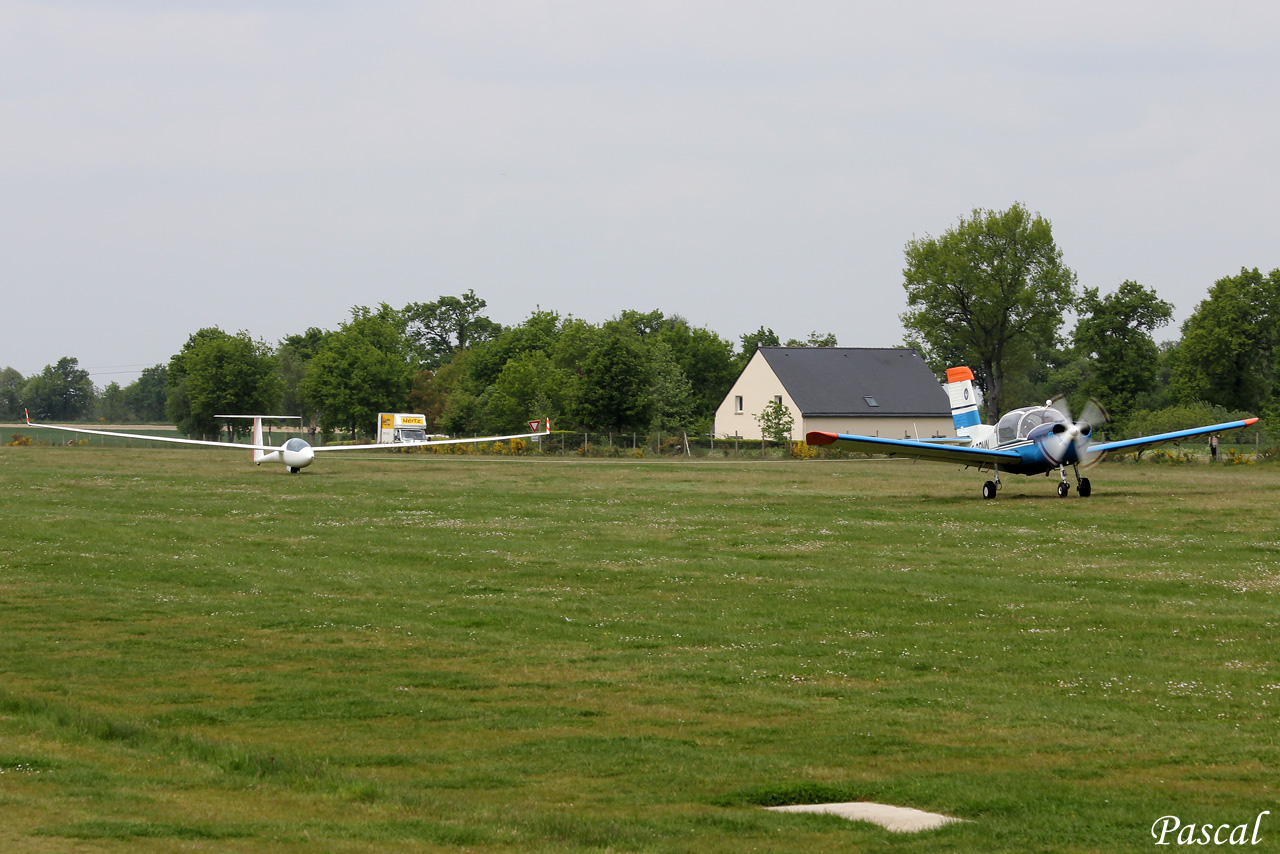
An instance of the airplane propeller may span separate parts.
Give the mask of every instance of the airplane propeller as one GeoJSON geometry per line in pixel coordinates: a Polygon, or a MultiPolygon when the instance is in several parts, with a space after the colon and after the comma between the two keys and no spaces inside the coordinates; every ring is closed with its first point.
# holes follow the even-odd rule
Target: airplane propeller
{"type": "Polygon", "coordinates": [[[1090,451],[1089,446],[1094,430],[1104,425],[1110,419],[1105,409],[1095,398],[1090,398],[1083,409],[1079,420],[1073,419],[1065,396],[1059,395],[1049,402],[1049,406],[1063,415],[1065,421],[1055,425],[1051,436],[1046,439],[1046,450],[1058,461],[1064,461],[1068,447],[1073,447],[1074,451],[1073,457],[1081,468],[1090,468],[1101,460],[1103,453],[1090,451]]]}

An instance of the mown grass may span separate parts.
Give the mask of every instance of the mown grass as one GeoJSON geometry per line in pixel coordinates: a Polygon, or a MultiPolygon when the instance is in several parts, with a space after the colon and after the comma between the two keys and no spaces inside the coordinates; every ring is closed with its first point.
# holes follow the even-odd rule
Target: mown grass
{"type": "MultiPolygon", "coordinates": [[[[298,477],[200,449],[0,448],[0,846],[7,850],[212,850],[735,851],[1117,851],[1146,849],[1159,816],[1237,825],[1276,805],[1280,527],[1277,468],[1103,465],[1090,500],[1055,498],[1052,480],[1012,478],[994,503],[979,498],[980,477],[945,467],[891,462],[675,463],[387,457],[324,459],[298,477]],[[768,813],[760,805],[864,798],[948,813],[969,821],[916,836],[828,817],[768,813]]],[[[1280,825],[1263,820],[1263,849],[1280,839],[1280,825]]]]}

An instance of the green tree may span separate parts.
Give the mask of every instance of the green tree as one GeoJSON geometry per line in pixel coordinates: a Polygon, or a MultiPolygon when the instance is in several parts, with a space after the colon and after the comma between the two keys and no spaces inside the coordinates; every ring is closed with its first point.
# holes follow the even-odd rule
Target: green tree
{"type": "Polygon", "coordinates": [[[741,348],[737,357],[738,369],[741,370],[750,360],[760,347],[772,347],[781,346],[780,340],[773,330],[762,326],[757,331],[741,335],[739,339],[741,348]]]}
{"type": "Polygon", "coordinates": [[[215,416],[221,414],[269,414],[278,404],[281,386],[272,349],[262,341],[253,339],[243,330],[234,336],[214,327],[202,329],[190,336],[183,349],[170,360],[168,371],[167,414],[180,430],[189,435],[209,437],[216,436],[221,426],[215,416]]]}
{"type": "Polygon", "coordinates": [[[576,405],[577,417],[582,425],[612,431],[642,430],[648,426],[651,414],[651,364],[649,355],[638,333],[626,323],[610,322],[604,326],[599,344],[584,360],[576,405]]]}
{"type": "Polygon", "coordinates": [[[498,335],[504,327],[481,314],[488,304],[470,289],[460,297],[443,296],[431,303],[410,303],[403,310],[407,334],[413,343],[420,361],[428,368],[433,369],[451,360],[455,353],[473,347],[498,335]]]}
{"type": "Polygon", "coordinates": [[[88,372],[78,366],[78,360],[73,357],[63,357],[54,365],[45,367],[41,373],[33,376],[25,384],[22,395],[23,405],[30,410],[33,417],[51,420],[74,420],[86,416],[94,402],[94,388],[88,372]]]}
{"type": "Polygon", "coordinates": [[[1160,364],[1160,350],[1150,334],[1156,329],[1169,324],[1174,306],[1156,296],[1154,291],[1132,281],[1125,281],[1111,294],[1100,296],[1097,288],[1085,288],[1079,303],[1080,316],[1072,336],[1075,354],[1084,361],[1077,399],[1073,401],[1078,412],[1084,397],[1095,397],[1107,407],[1114,419],[1126,419],[1140,397],[1151,392],[1156,386],[1160,364]]]}
{"type": "Polygon", "coordinates": [[[22,393],[27,381],[20,372],[10,367],[5,367],[0,373],[0,420],[11,421],[21,420],[22,415],[22,393]]]}
{"type": "Polygon", "coordinates": [[[125,392],[118,382],[111,381],[102,391],[97,400],[97,408],[99,420],[106,423],[123,423],[133,420],[133,416],[128,407],[125,392]]]}
{"type": "Polygon", "coordinates": [[[536,350],[547,351],[553,348],[560,334],[560,316],[553,312],[536,310],[519,326],[504,329],[496,336],[468,350],[470,358],[465,387],[474,395],[478,397],[495,382],[508,361],[521,355],[536,350]]]}
{"type": "Polygon", "coordinates": [[[486,429],[502,433],[527,431],[529,421],[550,417],[555,421],[564,409],[563,390],[566,385],[561,370],[555,367],[546,352],[536,350],[526,352],[508,361],[495,382],[482,398],[486,416],[486,429]]]}
{"type": "Polygon", "coordinates": [[[1031,213],[1019,202],[1005,211],[978,210],[938,238],[927,237],[910,241],[905,250],[904,284],[908,308],[901,317],[910,341],[937,370],[957,363],[971,366],[990,415],[1007,409],[1006,390],[1008,376],[1031,365],[1037,352],[1054,346],[1065,313],[1074,306],[1076,274],[1062,264],[1062,254],[1053,240],[1050,221],[1031,213]]]}
{"type": "Polygon", "coordinates": [[[656,432],[688,431],[694,419],[696,400],[694,388],[678,363],[670,346],[663,340],[657,340],[650,347],[650,397],[652,404],[650,429],[656,432]]]}
{"type": "Polygon", "coordinates": [[[281,414],[301,416],[305,425],[317,423],[319,407],[307,401],[301,391],[302,382],[305,376],[307,364],[320,352],[331,333],[312,326],[301,334],[288,336],[280,342],[276,353],[282,384],[281,414]]]}
{"type": "Polygon", "coordinates": [[[757,422],[760,426],[764,437],[779,443],[785,443],[789,441],[791,433],[794,427],[794,419],[789,408],[776,399],[769,403],[756,417],[757,422]]]}
{"type": "Polygon", "coordinates": [[[358,434],[372,435],[379,411],[400,411],[406,406],[410,384],[416,368],[411,356],[400,313],[383,303],[376,313],[361,305],[352,309],[352,318],[337,331],[329,335],[321,349],[308,363],[299,391],[308,404],[320,410],[320,427],[327,433],[345,429],[354,439],[358,434]]]}
{"type": "Polygon", "coordinates": [[[470,351],[460,351],[453,360],[435,370],[425,369],[414,375],[411,381],[408,406],[410,411],[420,413],[425,416],[428,427],[433,430],[445,430],[442,419],[450,398],[459,387],[466,374],[470,351]]]}
{"type": "Polygon", "coordinates": [[[1280,270],[1274,270],[1265,276],[1256,269],[1241,269],[1240,275],[1219,279],[1182,328],[1182,337],[1172,364],[1172,381],[1176,397],[1183,402],[1201,400],[1230,409],[1258,413],[1274,400],[1277,359],[1280,353],[1280,270]]]}
{"type": "Polygon", "coordinates": [[[144,422],[162,422],[166,416],[167,366],[162,363],[142,370],[139,378],[124,388],[125,404],[134,419],[144,422]]]}
{"type": "Polygon", "coordinates": [[[820,334],[812,330],[806,339],[789,339],[784,346],[798,348],[826,348],[838,346],[836,337],[834,333],[820,334]]]}
{"type": "Polygon", "coordinates": [[[674,317],[654,336],[655,340],[669,348],[673,359],[689,384],[690,408],[688,419],[680,428],[702,431],[704,424],[708,431],[716,410],[742,368],[734,357],[733,344],[705,328],[693,327],[682,318],[674,317]]]}

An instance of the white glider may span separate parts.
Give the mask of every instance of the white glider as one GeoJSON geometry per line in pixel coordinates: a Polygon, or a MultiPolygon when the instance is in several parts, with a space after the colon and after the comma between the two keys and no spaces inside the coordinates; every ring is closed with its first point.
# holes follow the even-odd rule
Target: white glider
{"type": "Polygon", "coordinates": [[[313,463],[315,453],[340,451],[421,447],[439,445],[505,441],[513,439],[534,438],[550,434],[550,419],[530,423],[531,428],[542,427],[530,433],[469,438],[424,440],[386,444],[335,445],[314,447],[300,437],[287,440],[283,446],[274,446],[265,443],[262,431],[262,420],[298,419],[298,416],[218,415],[215,418],[248,418],[253,420],[253,437],[251,443],[222,442],[138,434],[56,425],[33,423],[24,409],[28,426],[78,433],[229,449],[251,450],[253,463],[260,465],[264,462],[282,462],[290,473],[296,473],[313,463]]]}

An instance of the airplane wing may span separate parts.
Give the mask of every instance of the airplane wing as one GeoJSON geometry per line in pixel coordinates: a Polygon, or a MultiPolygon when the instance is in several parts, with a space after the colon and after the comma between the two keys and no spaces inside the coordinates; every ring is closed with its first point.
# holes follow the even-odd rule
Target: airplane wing
{"type": "Polygon", "coordinates": [[[384,450],[467,443],[494,442],[506,441],[512,439],[538,437],[548,435],[550,430],[540,432],[484,437],[411,441],[394,443],[380,443],[353,445],[333,445],[313,447],[314,452],[323,452],[357,450],[384,450]]]}
{"type": "Polygon", "coordinates": [[[187,439],[181,438],[108,431],[37,423],[31,422],[28,417],[26,422],[29,426],[75,433],[82,433],[96,435],[180,444],[208,446],[226,449],[242,449],[269,451],[280,451],[280,446],[187,439]]]}
{"type": "Polygon", "coordinates": [[[1137,451],[1157,445],[1180,441],[1184,439],[1207,434],[1223,432],[1250,426],[1258,421],[1257,417],[1247,419],[1185,430],[1169,432],[1150,436],[1092,445],[1088,449],[1090,454],[1120,451],[1137,451]]]}
{"type": "Polygon", "coordinates": [[[902,440],[822,432],[809,432],[806,438],[807,444],[815,446],[833,446],[839,449],[897,457],[955,463],[967,466],[975,466],[1019,462],[1022,456],[1016,451],[977,448],[915,440],[902,440]]]}

